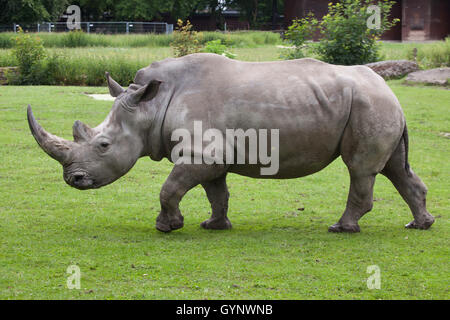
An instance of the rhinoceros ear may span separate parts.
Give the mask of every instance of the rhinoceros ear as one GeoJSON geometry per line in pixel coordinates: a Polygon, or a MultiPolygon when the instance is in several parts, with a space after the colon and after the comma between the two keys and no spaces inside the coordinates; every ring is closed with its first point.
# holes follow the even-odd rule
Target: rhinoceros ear
{"type": "Polygon", "coordinates": [[[106,72],[105,74],[109,91],[111,96],[116,97],[121,94],[124,90],[117,82],[110,77],[109,72],[106,72]]]}
{"type": "Polygon", "coordinates": [[[73,133],[74,141],[77,142],[88,141],[94,135],[92,129],[80,121],[78,120],[74,122],[73,129],[73,133]]]}
{"type": "Polygon", "coordinates": [[[158,93],[159,87],[162,82],[158,80],[152,80],[152,81],[133,92],[129,94],[127,101],[130,105],[135,106],[139,104],[139,102],[152,100],[156,95],[158,93]]]}

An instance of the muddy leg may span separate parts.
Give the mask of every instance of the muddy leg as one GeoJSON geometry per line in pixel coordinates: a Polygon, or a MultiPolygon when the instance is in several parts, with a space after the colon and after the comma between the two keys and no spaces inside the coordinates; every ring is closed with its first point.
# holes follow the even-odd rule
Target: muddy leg
{"type": "Polygon", "coordinates": [[[426,199],[427,189],[425,185],[421,180],[411,169],[407,170],[405,167],[404,151],[404,147],[401,142],[398,147],[384,168],[381,173],[387,177],[393,184],[410,208],[413,214],[414,220],[406,225],[405,228],[428,229],[434,222],[434,217],[426,210],[426,199]]]}
{"type": "Polygon", "coordinates": [[[205,190],[208,198],[211,204],[212,212],[212,216],[208,220],[201,222],[201,227],[208,229],[215,229],[219,230],[226,229],[230,229],[232,226],[227,216],[229,194],[226,183],[226,175],[224,175],[212,181],[201,183],[205,190]]]}
{"type": "Polygon", "coordinates": [[[329,232],[359,232],[360,228],[358,224],[358,221],[363,215],[371,210],[373,205],[373,188],[375,180],[375,175],[364,176],[358,176],[355,174],[350,173],[351,177],[350,189],[347,202],[346,208],[343,215],[337,223],[329,227],[329,232]]]}

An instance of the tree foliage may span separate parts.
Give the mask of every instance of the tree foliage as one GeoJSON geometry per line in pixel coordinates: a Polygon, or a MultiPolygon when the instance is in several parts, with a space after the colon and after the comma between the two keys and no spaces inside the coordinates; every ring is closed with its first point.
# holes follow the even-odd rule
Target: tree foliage
{"type": "Polygon", "coordinates": [[[67,0],[0,0],[0,24],[7,24],[15,22],[26,23],[31,23],[56,20],[67,7],[69,5],[67,0]]]}
{"type": "Polygon", "coordinates": [[[246,19],[249,23],[251,28],[257,28],[261,26],[269,23],[273,19],[274,9],[276,8],[278,12],[283,12],[284,2],[283,0],[226,0],[226,5],[233,8],[239,9],[241,12],[242,18],[246,19]]]}
{"type": "Polygon", "coordinates": [[[284,0],[150,0],[68,0],[0,0],[0,24],[21,23],[35,23],[45,21],[55,21],[59,19],[69,5],[78,5],[81,9],[82,21],[124,20],[133,21],[145,21],[169,19],[171,21],[184,20],[198,11],[209,12],[211,19],[215,21],[217,28],[222,29],[224,24],[223,12],[225,8],[238,9],[241,13],[243,19],[247,19],[251,26],[255,28],[271,21],[273,14],[273,9],[277,8],[278,12],[282,12],[284,0]]]}

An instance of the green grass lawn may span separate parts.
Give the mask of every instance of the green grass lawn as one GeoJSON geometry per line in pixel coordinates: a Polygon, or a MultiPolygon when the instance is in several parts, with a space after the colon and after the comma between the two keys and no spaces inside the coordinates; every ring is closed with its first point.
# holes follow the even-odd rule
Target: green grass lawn
{"type": "Polygon", "coordinates": [[[26,119],[26,106],[29,102],[41,124],[50,132],[71,139],[71,125],[78,119],[92,126],[103,120],[111,106],[111,102],[95,101],[82,93],[106,93],[107,88],[85,87],[0,87],[0,299],[7,299],[324,299],[449,299],[450,198],[450,140],[440,133],[450,131],[450,91],[431,87],[406,87],[396,81],[390,83],[402,104],[406,114],[410,136],[410,163],[429,188],[428,209],[438,219],[429,231],[404,229],[404,225],[413,219],[410,211],[389,181],[381,175],[376,180],[374,209],[360,220],[362,232],[358,234],[336,234],[327,232],[327,227],[337,221],[343,212],[349,185],[347,170],[339,158],[320,173],[302,179],[288,180],[257,180],[230,174],[228,180],[231,195],[229,213],[234,229],[225,231],[208,231],[200,228],[199,223],[207,218],[210,208],[203,189],[197,187],[187,194],[180,205],[185,218],[185,227],[169,234],[159,233],[154,226],[159,210],[159,191],[172,166],[168,161],[154,162],[147,158],[139,160],[129,174],[113,184],[97,190],[80,191],[67,186],[62,178],[62,167],[39,148],[29,131],[26,119]],[[381,290],[368,290],[366,283],[369,274],[365,272],[369,265],[378,265],[381,271],[381,290]],[[82,273],[80,290],[66,288],[67,266],[78,265],[82,273]]]}

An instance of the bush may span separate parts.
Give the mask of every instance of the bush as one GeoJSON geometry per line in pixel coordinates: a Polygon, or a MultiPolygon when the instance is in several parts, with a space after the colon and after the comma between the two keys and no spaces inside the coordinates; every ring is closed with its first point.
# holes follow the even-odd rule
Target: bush
{"type": "Polygon", "coordinates": [[[312,38],[317,29],[321,35],[319,43],[312,48],[313,52],[319,56],[321,60],[330,63],[344,65],[353,65],[364,64],[379,60],[379,46],[377,42],[380,36],[398,22],[398,19],[389,20],[389,13],[395,1],[383,0],[379,1],[377,5],[380,11],[380,23],[379,28],[369,28],[368,23],[371,19],[373,12],[368,10],[374,1],[370,0],[345,0],[335,4],[329,3],[328,8],[328,12],[319,23],[311,14],[306,18],[299,20],[294,20],[287,33],[287,41],[293,44],[294,49],[283,57],[287,59],[301,57],[304,55],[303,49],[307,40],[312,38]]]}
{"type": "Polygon", "coordinates": [[[330,3],[328,8],[329,10],[328,14],[324,16],[320,24],[321,39],[316,49],[318,53],[324,61],[335,64],[350,65],[364,64],[377,61],[379,57],[379,48],[377,42],[379,36],[392,27],[399,19],[395,19],[389,22],[389,13],[395,1],[382,0],[377,3],[381,15],[379,28],[369,28],[367,24],[372,12],[368,12],[368,7],[372,4],[372,0],[344,0],[343,2],[334,4],[330,3]]]}
{"type": "Polygon", "coordinates": [[[231,59],[235,59],[236,55],[228,51],[227,50],[227,46],[224,45],[220,39],[216,40],[214,40],[207,42],[203,52],[212,53],[225,56],[231,59]]]}
{"type": "Polygon", "coordinates": [[[175,57],[179,57],[198,52],[201,50],[200,37],[197,32],[193,31],[192,26],[188,20],[184,26],[183,22],[180,18],[177,23],[178,27],[178,30],[174,31],[173,36],[173,40],[171,44],[172,48],[173,48],[175,57]]]}
{"type": "Polygon", "coordinates": [[[19,76],[12,76],[7,80],[13,84],[38,84],[42,82],[41,78],[45,76],[44,74],[43,61],[46,55],[46,53],[41,40],[39,37],[34,37],[24,33],[20,27],[17,35],[14,39],[14,46],[12,53],[16,60],[19,68],[19,76]]]}
{"type": "Polygon", "coordinates": [[[314,18],[313,14],[310,12],[306,18],[298,19],[294,19],[292,24],[285,33],[285,43],[291,47],[281,53],[280,58],[288,60],[302,58],[306,56],[305,51],[309,49],[308,40],[312,39],[317,29],[318,24],[318,20],[314,18]]]}

